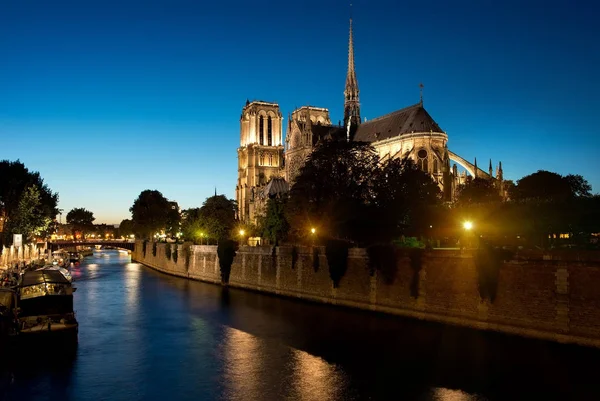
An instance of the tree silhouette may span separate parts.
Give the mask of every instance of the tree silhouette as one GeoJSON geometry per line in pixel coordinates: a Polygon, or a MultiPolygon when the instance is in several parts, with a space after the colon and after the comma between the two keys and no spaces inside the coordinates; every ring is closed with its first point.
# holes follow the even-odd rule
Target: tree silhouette
{"type": "Polygon", "coordinates": [[[75,208],[67,213],[66,219],[67,223],[72,225],[73,236],[75,237],[76,233],[77,232],[81,233],[81,239],[85,238],[85,232],[88,231],[93,230],[94,227],[93,222],[95,219],[92,212],[87,210],[84,208],[75,208]]]}
{"type": "Polygon", "coordinates": [[[153,234],[165,229],[169,220],[171,206],[168,200],[158,190],[143,190],[140,194],[130,209],[135,230],[137,235],[146,239],[151,238],[153,234]]]}

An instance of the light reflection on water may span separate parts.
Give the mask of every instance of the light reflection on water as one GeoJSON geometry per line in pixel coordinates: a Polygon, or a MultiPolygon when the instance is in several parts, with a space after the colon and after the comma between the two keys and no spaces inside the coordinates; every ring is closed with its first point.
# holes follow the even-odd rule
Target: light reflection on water
{"type": "Polygon", "coordinates": [[[327,362],[321,358],[300,350],[293,350],[294,370],[294,374],[292,384],[298,400],[306,401],[331,400],[336,400],[341,399],[341,393],[343,388],[348,384],[345,374],[335,366],[327,362]]]}
{"type": "Polygon", "coordinates": [[[439,401],[485,401],[485,399],[474,395],[471,395],[465,392],[460,390],[456,390],[445,388],[434,388],[433,391],[434,400],[439,401]]]}

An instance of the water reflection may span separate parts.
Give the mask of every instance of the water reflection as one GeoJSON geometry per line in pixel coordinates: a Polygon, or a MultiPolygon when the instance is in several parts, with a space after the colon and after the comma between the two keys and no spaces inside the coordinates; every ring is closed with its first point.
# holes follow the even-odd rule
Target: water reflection
{"type": "Polygon", "coordinates": [[[127,307],[126,309],[128,314],[136,314],[139,309],[140,288],[141,270],[141,265],[137,263],[127,263],[125,266],[125,287],[127,307]]]}
{"type": "Polygon", "coordinates": [[[229,400],[237,400],[260,399],[260,375],[262,367],[260,363],[261,344],[259,339],[249,334],[239,330],[231,328],[227,328],[225,332],[224,350],[225,360],[225,375],[224,379],[225,385],[229,387],[227,394],[229,400]]]}
{"type": "Polygon", "coordinates": [[[342,389],[347,386],[347,379],[342,370],[320,358],[303,351],[295,350],[293,352],[294,373],[291,384],[294,390],[294,399],[305,401],[338,400],[342,399],[349,400],[349,396],[342,397],[342,389]]]}
{"type": "Polygon", "coordinates": [[[456,390],[445,388],[434,388],[433,391],[433,399],[436,401],[486,401],[486,399],[478,396],[472,395],[460,390],[456,390]]]}

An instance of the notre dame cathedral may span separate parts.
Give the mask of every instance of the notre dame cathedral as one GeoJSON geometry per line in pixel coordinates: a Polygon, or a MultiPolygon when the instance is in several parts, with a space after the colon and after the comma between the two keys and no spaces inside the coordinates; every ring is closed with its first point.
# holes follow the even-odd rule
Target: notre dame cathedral
{"type": "Polygon", "coordinates": [[[360,115],[359,89],[354,63],[354,53],[352,19],[350,21],[347,74],[344,94],[344,124],[333,125],[327,108],[304,106],[293,111],[287,118],[285,148],[283,141],[283,129],[284,121],[278,104],[261,101],[246,101],[240,120],[241,143],[238,152],[238,178],[236,188],[236,198],[238,206],[238,217],[241,221],[256,222],[257,216],[264,212],[267,199],[286,193],[292,185],[307,157],[321,141],[339,140],[369,142],[376,150],[383,161],[395,158],[410,158],[424,171],[429,173],[438,184],[447,202],[455,199],[457,187],[467,180],[468,176],[494,180],[499,192],[504,195],[503,174],[501,162],[494,173],[491,161],[487,172],[479,168],[476,160],[472,163],[450,151],[447,146],[448,136],[424,108],[422,97],[418,103],[368,121],[362,121],[360,115]],[[459,173],[457,164],[465,170],[459,173]]]}

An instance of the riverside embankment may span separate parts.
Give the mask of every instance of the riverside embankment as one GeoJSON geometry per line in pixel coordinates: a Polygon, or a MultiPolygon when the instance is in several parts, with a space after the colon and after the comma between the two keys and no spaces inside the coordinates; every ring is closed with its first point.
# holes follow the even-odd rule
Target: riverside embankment
{"type": "MultiPolygon", "coordinates": [[[[493,280],[491,292],[489,278],[484,278],[472,252],[450,251],[431,251],[423,253],[417,264],[409,257],[399,257],[396,262],[395,278],[392,282],[378,271],[370,273],[367,252],[363,249],[350,249],[346,270],[337,288],[333,285],[324,248],[290,247],[241,247],[235,257],[228,282],[229,286],[313,301],[405,316],[431,321],[560,342],[600,347],[600,294],[595,283],[600,282],[600,264],[595,254],[565,253],[522,253],[515,259],[501,263],[493,280]]],[[[132,256],[134,260],[159,271],[180,277],[221,284],[221,277],[216,246],[179,245],[146,243],[145,249],[142,241],[138,241],[132,256]]]]}

